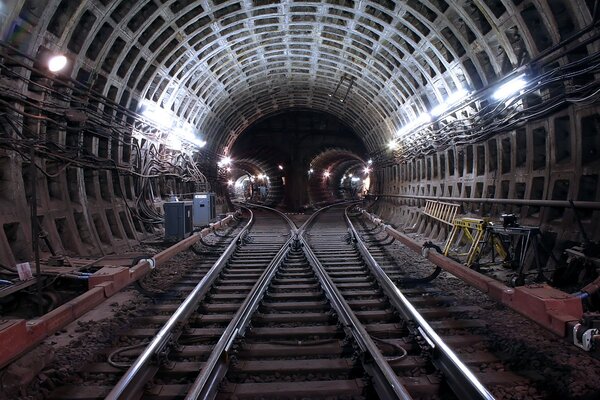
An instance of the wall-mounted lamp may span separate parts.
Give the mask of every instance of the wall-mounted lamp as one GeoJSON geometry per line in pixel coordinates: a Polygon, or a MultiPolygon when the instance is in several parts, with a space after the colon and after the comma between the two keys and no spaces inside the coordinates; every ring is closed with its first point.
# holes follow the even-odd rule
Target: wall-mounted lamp
{"type": "Polygon", "coordinates": [[[68,61],[66,56],[62,55],[55,55],[50,58],[48,62],[48,67],[49,71],[54,73],[58,72],[62,70],[66,67],[68,61]]]}

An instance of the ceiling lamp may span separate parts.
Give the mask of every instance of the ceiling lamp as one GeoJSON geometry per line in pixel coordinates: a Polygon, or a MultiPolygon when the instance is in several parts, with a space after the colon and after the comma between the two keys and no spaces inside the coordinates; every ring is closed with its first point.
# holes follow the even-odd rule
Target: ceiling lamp
{"type": "Polygon", "coordinates": [[[66,56],[62,55],[55,55],[50,58],[48,62],[48,68],[50,72],[58,72],[65,68],[67,64],[67,60],[66,56]]]}

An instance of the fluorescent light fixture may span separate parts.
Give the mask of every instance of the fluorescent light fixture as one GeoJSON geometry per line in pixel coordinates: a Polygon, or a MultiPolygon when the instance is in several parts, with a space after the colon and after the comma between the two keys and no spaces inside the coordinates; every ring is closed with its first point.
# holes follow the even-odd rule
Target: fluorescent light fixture
{"type": "Polygon", "coordinates": [[[438,116],[444,113],[448,108],[448,103],[447,105],[444,101],[443,103],[441,103],[435,107],[430,111],[432,116],[438,116]]]}
{"type": "Polygon", "coordinates": [[[428,113],[423,113],[416,119],[415,123],[418,125],[426,123],[431,121],[431,115],[428,113]]]}
{"type": "Polygon", "coordinates": [[[206,145],[206,141],[201,140],[197,138],[192,127],[188,125],[189,126],[184,126],[177,128],[173,131],[174,135],[178,137],[191,144],[200,148],[204,147],[206,145]]]}
{"type": "Polygon", "coordinates": [[[422,125],[427,123],[431,121],[431,115],[426,112],[421,114],[415,119],[403,127],[397,132],[397,136],[402,136],[407,134],[411,131],[418,128],[422,125]]]}
{"type": "Polygon", "coordinates": [[[172,126],[173,120],[169,112],[162,108],[154,104],[147,104],[143,110],[142,115],[149,120],[159,126],[164,127],[168,127],[172,126]]]}
{"type": "Polygon", "coordinates": [[[502,100],[514,95],[522,90],[527,84],[524,78],[524,75],[521,75],[503,84],[493,93],[492,97],[496,100],[502,100]]]}
{"type": "Polygon", "coordinates": [[[459,88],[458,90],[450,94],[446,99],[431,110],[430,113],[433,116],[440,116],[457,103],[463,100],[469,93],[463,88],[459,88]]]}
{"type": "Polygon", "coordinates": [[[459,89],[448,96],[446,103],[452,105],[459,102],[469,95],[469,92],[463,88],[459,88],[459,89]]]}
{"type": "Polygon", "coordinates": [[[352,177],[351,180],[352,182],[356,182],[360,180],[360,178],[356,177],[352,177]]]}
{"type": "Polygon", "coordinates": [[[48,67],[49,71],[54,72],[58,72],[65,68],[67,64],[67,58],[63,55],[57,55],[50,58],[48,63],[48,67]]]}
{"type": "Polygon", "coordinates": [[[172,138],[169,142],[168,146],[171,150],[176,151],[181,151],[182,149],[182,143],[180,139],[178,138],[172,138]]]}

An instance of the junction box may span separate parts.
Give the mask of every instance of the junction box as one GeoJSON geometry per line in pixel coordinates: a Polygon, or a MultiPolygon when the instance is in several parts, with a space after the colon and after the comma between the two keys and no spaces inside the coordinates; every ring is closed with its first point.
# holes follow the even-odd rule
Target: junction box
{"type": "Polygon", "coordinates": [[[193,217],[192,202],[188,201],[172,201],[164,203],[164,218],[165,240],[173,240],[178,241],[187,237],[192,233],[193,227],[193,217]]]}
{"type": "Polygon", "coordinates": [[[193,195],[193,225],[196,227],[202,226],[206,226],[215,221],[216,217],[215,197],[215,193],[198,193],[193,195]]]}

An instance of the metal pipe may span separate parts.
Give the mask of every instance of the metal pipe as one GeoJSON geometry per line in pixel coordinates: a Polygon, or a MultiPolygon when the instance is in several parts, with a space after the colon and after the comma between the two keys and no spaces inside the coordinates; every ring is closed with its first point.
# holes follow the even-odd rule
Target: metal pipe
{"type": "Polygon", "coordinates": [[[462,203],[499,204],[506,204],[522,206],[554,207],[561,208],[589,209],[600,210],[600,202],[590,201],[580,201],[544,200],[522,199],[508,199],[486,198],[467,198],[445,197],[424,196],[412,195],[373,194],[372,197],[389,197],[406,199],[425,200],[434,200],[446,202],[462,203]]]}
{"type": "Polygon", "coordinates": [[[235,218],[232,214],[222,220],[199,232],[194,234],[187,238],[160,252],[155,255],[150,259],[143,259],[138,262],[138,264],[131,268],[131,271],[137,275],[144,274],[156,267],[161,265],[177,254],[187,249],[206,236],[211,233],[214,228],[222,228],[235,218]]]}
{"type": "Polygon", "coordinates": [[[44,310],[43,305],[43,284],[41,274],[40,256],[39,252],[37,210],[37,173],[35,161],[35,147],[33,144],[30,151],[30,158],[31,164],[30,168],[31,176],[31,200],[30,215],[32,239],[32,245],[34,254],[36,277],[36,283],[38,303],[38,309],[39,315],[43,315],[44,310]]]}

